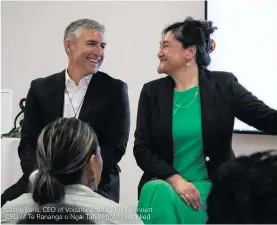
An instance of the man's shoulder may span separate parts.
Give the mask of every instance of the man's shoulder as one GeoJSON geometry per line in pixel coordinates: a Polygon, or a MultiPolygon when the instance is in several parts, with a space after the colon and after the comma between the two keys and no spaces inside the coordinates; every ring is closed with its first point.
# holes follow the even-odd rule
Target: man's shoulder
{"type": "Polygon", "coordinates": [[[33,80],[32,79],[31,86],[39,86],[37,87],[44,86],[46,84],[50,84],[58,80],[63,79],[65,74],[65,70],[62,71],[57,73],[56,73],[43,77],[37,78],[33,80]]]}
{"type": "Polygon", "coordinates": [[[97,75],[95,76],[97,76],[101,78],[105,83],[115,86],[119,86],[126,85],[126,84],[123,80],[116,78],[113,77],[106,73],[102,71],[99,71],[94,75],[93,76],[97,75]]]}

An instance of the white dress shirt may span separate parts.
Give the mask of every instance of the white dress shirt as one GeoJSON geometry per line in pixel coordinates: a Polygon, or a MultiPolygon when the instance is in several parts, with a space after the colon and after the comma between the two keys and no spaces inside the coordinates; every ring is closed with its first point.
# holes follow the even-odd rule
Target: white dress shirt
{"type": "Polygon", "coordinates": [[[65,77],[65,87],[66,87],[64,95],[64,104],[63,117],[70,118],[70,117],[74,117],[76,113],[76,118],[78,118],[80,113],[81,109],[84,99],[88,86],[92,76],[92,74],[85,77],[80,80],[79,85],[76,85],[72,79],[70,78],[66,68],[65,77]]]}

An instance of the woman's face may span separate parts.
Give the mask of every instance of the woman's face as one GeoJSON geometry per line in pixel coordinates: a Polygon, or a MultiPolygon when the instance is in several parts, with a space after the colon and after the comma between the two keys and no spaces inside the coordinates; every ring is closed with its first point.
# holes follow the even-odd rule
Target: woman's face
{"type": "Polygon", "coordinates": [[[185,67],[186,67],[186,63],[190,61],[192,57],[191,52],[191,47],[184,49],[181,42],[177,40],[171,32],[166,32],[168,33],[164,34],[160,42],[160,49],[158,53],[158,57],[160,61],[160,63],[157,69],[158,73],[164,73],[170,75],[179,70],[185,67]]]}

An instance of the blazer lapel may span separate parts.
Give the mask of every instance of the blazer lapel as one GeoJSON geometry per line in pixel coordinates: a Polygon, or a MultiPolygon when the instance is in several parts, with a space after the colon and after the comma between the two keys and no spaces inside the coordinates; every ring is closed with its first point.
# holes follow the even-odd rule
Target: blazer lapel
{"type": "Polygon", "coordinates": [[[201,103],[202,125],[202,134],[204,149],[206,145],[210,140],[211,142],[210,137],[217,131],[216,126],[217,128],[217,123],[216,119],[217,115],[217,108],[216,87],[215,81],[214,79],[210,79],[209,73],[210,72],[204,69],[200,69],[199,72],[199,77],[200,95],[201,103]]]}
{"type": "MultiPolygon", "coordinates": [[[[201,69],[199,71],[199,78],[200,94],[201,106],[202,128],[202,135],[204,148],[206,148],[211,141],[210,137],[217,131],[217,125],[216,121],[217,115],[217,108],[216,85],[214,79],[211,79],[207,70],[201,69]]],[[[172,123],[172,111],[173,103],[174,87],[175,85],[173,80],[171,77],[167,77],[165,84],[158,97],[159,123],[160,140],[162,144],[165,148],[172,149],[172,155],[169,156],[173,158],[173,146],[172,123]]]]}
{"type": "MultiPolygon", "coordinates": [[[[159,115],[160,131],[160,136],[161,136],[160,140],[166,148],[174,150],[173,149],[173,145],[172,126],[172,111],[173,103],[174,85],[174,81],[171,77],[167,76],[165,82],[165,86],[163,87],[162,88],[158,98],[159,103],[158,101],[159,112],[160,116],[159,115]]],[[[172,159],[173,157],[173,150],[172,152],[172,159]]]]}
{"type": "MultiPolygon", "coordinates": [[[[47,96],[46,94],[47,103],[46,108],[48,117],[50,122],[58,118],[63,116],[64,99],[65,83],[65,70],[58,74],[57,74],[49,84],[47,89],[47,96]]],[[[103,87],[102,82],[101,75],[96,73],[92,77],[89,84],[84,100],[83,104],[81,108],[79,118],[86,121],[90,121],[92,118],[86,118],[92,108],[97,110],[99,101],[98,97],[100,92],[103,87]]]]}
{"type": "Polygon", "coordinates": [[[79,118],[85,121],[90,121],[93,119],[86,116],[90,115],[91,118],[91,114],[89,113],[93,108],[95,113],[96,112],[101,109],[99,109],[99,101],[101,101],[101,97],[103,97],[100,93],[102,92],[104,87],[105,87],[103,83],[103,79],[101,79],[101,74],[97,73],[93,75],[90,81],[84,100],[83,104],[81,108],[79,118]]]}
{"type": "Polygon", "coordinates": [[[47,111],[50,118],[49,117],[50,121],[51,121],[63,116],[64,95],[65,87],[65,70],[55,76],[52,81],[48,86],[48,90],[47,90],[49,94],[47,97],[47,106],[45,106],[49,109],[47,111]]]}

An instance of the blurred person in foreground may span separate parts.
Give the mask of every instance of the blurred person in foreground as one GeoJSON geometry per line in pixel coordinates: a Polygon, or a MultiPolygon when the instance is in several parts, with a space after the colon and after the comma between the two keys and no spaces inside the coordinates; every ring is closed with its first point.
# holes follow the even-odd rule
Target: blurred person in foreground
{"type": "Polygon", "coordinates": [[[2,223],[15,223],[27,213],[37,211],[39,207],[53,203],[63,203],[71,205],[77,205],[88,215],[87,219],[90,219],[96,223],[142,223],[135,212],[131,211],[115,202],[104,197],[96,193],[101,177],[102,167],[103,163],[97,137],[93,129],[87,124],[75,118],[61,118],[46,126],[42,131],[38,139],[37,146],[37,157],[38,169],[31,174],[30,179],[30,187],[31,193],[26,193],[12,201],[7,202],[2,208],[1,213],[2,223]]]}
{"type": "Polygon", "coordinates": [[[208,209],[207,210],[209,224],[277,224],[277,150],[270,150],[263,152],[255,153],[249,156],[242,156],[224,164],[220,168],[219,176],[214,182],[210,193],[207,202],[208,209]]]}

